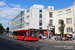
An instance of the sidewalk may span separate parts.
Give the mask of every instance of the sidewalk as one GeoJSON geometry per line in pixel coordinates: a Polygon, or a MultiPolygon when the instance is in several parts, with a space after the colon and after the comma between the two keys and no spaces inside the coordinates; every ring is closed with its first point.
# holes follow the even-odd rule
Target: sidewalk
{"type": "Polygon", "coordinates": [[[6,36],[11,37],[13,37],[13,35],[10,35],[6,34],[6,36]]]}
{"type": "MultiPolygon", "coordinates": [[[[70,43],[75,44],[75,40],[71,41],[56,41],[53,39],[48,39],[48,38],[44,40],[42,38],[41,40],[39,39],[40,42],[47,42],[58,43],[70,43]]],[[[12,35],[8,35],[8,34],[5,36],[12,37],[14,36],[12,35]]]]}
{"type": "Polygon", "coordinates": [[[39,40],[39,41],[43,42],[47,42],[58,43],[70,43],[75,44],[75,40],[71,41],[58,41],[50,39],[41,40],[43,39],[39,40]]]}

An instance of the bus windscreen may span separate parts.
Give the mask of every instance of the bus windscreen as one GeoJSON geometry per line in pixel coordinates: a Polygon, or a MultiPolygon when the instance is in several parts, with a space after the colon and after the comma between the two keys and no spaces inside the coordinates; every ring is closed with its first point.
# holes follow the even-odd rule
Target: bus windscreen
{"type": "Polygon", "coordinates": [[[38,35],[38,31],[34,29],[32,29],[30,30],[31,34],[29,34],[33,37],[39,36],[38,35]]]}

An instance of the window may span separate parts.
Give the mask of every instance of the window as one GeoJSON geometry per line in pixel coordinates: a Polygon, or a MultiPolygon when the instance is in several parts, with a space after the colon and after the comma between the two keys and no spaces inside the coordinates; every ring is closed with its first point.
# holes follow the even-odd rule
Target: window
{"type": "Polygon", "coordinates": [[[27,10],[27,14],[29,11],[31,10],[27,10]]]}
{"type": "Polygon", "coordinates": [[[42,29],[42,27],[39,27],[39,29],[42,29]]]}
{"type": "Polygon", "coordinates": [[[42,18],[42,14],[39,14],[39,18],[42,18]]]}
{"type": "Polygon", "coordinates": [[[29,18],[29,15],[26,17],[29,18]]]}
{"type": "Polygon", "coordinates": [[[49,20],[50,27],[51,26],[53,25],[53,20],[49,20]]]}
{"type": "Polygon", "coordinates": [[[39,10],[39,12],[42,12],[42,10],[39,10]]]}
{"type": "Polygon", "coordinates": [[[71,11],[71,9],[69,9],[65,11],[67,12],[65,13],[70,13],[71,11]]]}
{"type": "Polygon", "coordinates": [[[38,35],[38,31],[34,29],[32,29],[30,30],[31,34],[29,34],[33,37],[39,36],[38,35]]]}
{"type": "Polygon", "coordinates": [[[23,17],[24,13],[24,12],[22,12],[21,14],[23,17]]]}
{"type": "Polygon", "coordinates": [[[59,10],[58,15],[62,15],[63,14],[61,10],[60,12],[59,10]]]}
{"type": "Polygon", "coordinates": [[[29,25],[29,23],[26,23],[26,25],[29,25]]]}
{"type": "Polygon", "coordinates": [[[52,9],[51,7],[50,9],[52,9]]]}
{"type": "Polygon", "coordinates": [[[17,31],[19,32],[14,32],[14,35],[26,36],[29,36],[29,31],[17,31]]]}
{"type": "Polygon", "coordinates": [[[73,32],[73,28],[71,28],[71,32],[73,32]]]}
{"type": "Polygon", "coordinates": [[[67,18],[66,21],[68,23],[72,23],[72,18],[67,18]]]}
{"type": "Polygon", "coordinates": [[[67,32],[73,32],[73,28],[72,27],[68,27],[67,29],[66,27],[67,32]]]}
{"type": "Polygon", "coordinates": [[[39,20],[39,23],[42,23],[42,20],[39,20]]]}
{"type": "Polygon", "coordinates": [[[60,21],[63,19],[59,19],[61,20],[58,20],[58,24],[60,24],[60,21]]]}
{"type": "Polygon", "coordinates": [[[50,12],[49,13],[49,17],[52,18],[52,14],[54,13],[50,12]]]}
{"type": "Polygon", "coordinates": [[[42,20],[39,21],[39,26],[42,26],[42,20]]]}
{"type": "Polygon", "coordinates": [[[42,23],[39,23],[40,26],[42,26],[42,23]]]}

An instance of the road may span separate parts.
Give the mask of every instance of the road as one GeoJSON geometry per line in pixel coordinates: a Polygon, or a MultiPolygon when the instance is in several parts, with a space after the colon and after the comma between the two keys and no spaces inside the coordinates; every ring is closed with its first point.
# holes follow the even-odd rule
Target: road
{"type": "Polygon", "coordinates": [[[8,37],[4,35],[0,35],[0,50],[75,50],[75,44],[63,43],[59,43],[49,42],[35,41],[28,41],[16,40],[12,38],[8,37]]]}
{"type": "Polygon", "coordinates": [[[0,37],[0,50],[33,50],[28,48],[22,46],[22,45],[15,43],[14,42],[0,37]]]}

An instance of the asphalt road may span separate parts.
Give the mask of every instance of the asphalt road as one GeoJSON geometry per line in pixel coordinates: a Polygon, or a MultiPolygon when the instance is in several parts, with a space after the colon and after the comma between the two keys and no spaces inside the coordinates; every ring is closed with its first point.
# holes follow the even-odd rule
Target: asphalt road
{"type": "Polygon", "coordinates": [[[49,42],[35,41],[28,41],[16,40],[12,38],[8,37],[4,35],[0,35],[0,50],[75,50],[75,44],[71,44],[67,43],[68,44],[64,43],[59,43],[49,42]]]}
{"type": "Polygon", "coordinates": [[[28,48],[27,48],[21,45],[14,42],[0,37],[0,50],[33,50],[28,48]]]}

